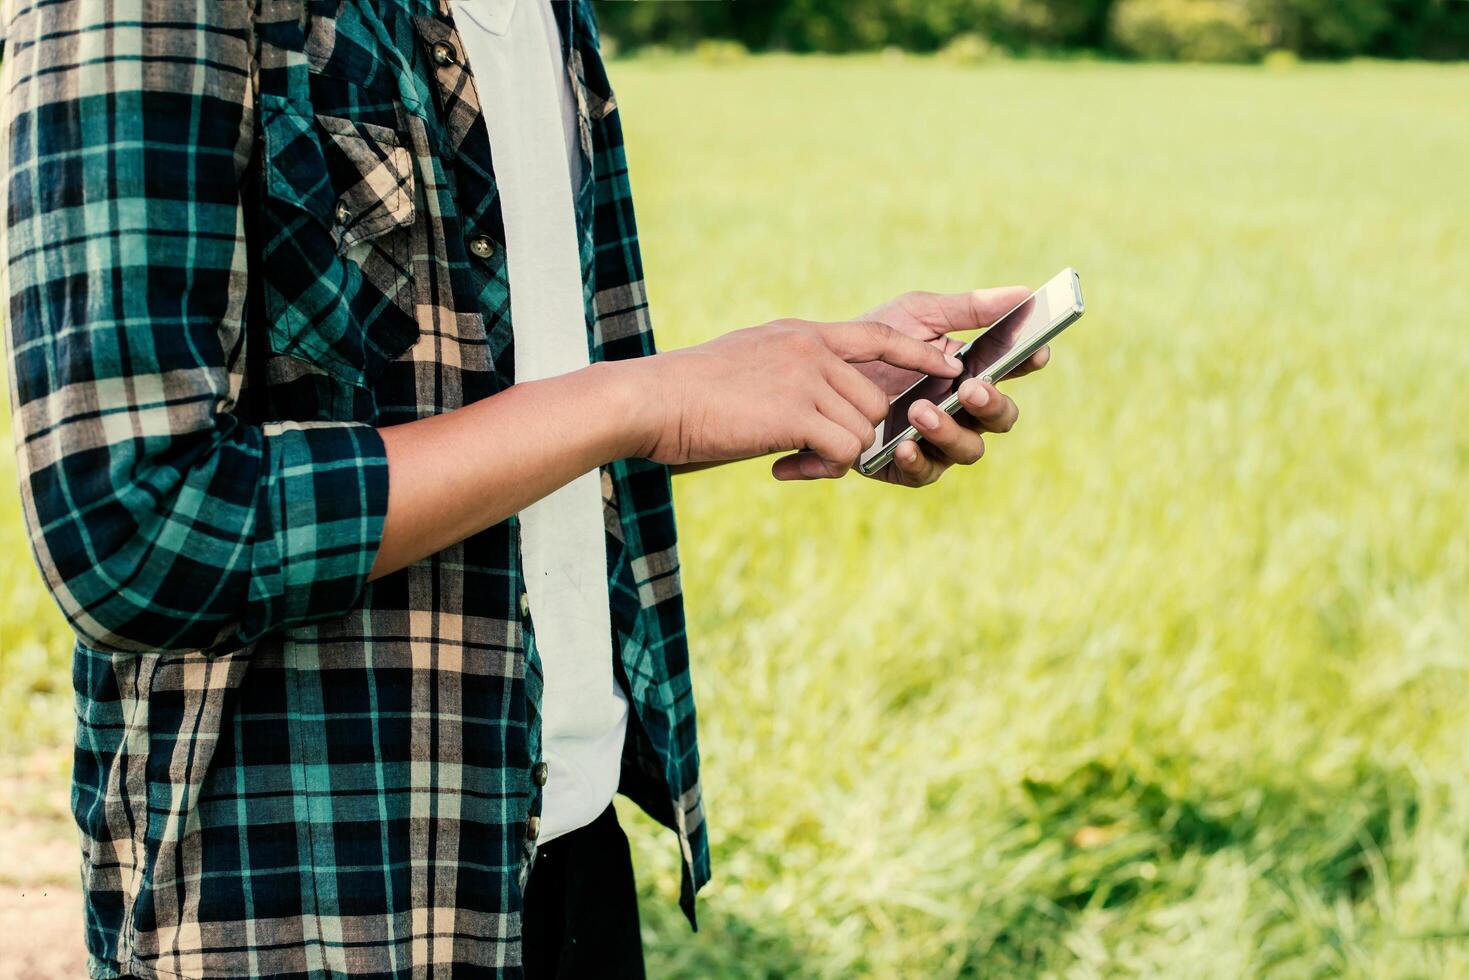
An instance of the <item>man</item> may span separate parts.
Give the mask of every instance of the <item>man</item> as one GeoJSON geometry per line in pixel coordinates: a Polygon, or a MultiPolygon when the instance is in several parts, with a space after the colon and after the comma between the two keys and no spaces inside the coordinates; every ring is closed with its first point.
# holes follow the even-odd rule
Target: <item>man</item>
{"type": "MultiPolygon", "coordinates": [[[[609,801],[620,789],[678,835],[686,913],[709,871],[668,477],[673,469],[779,452],[778,479],[836,478],[848,472],[892,396],[922,372],[955,375],[950,332],[984,325],[1025,293],[912,294],[849,324],[779,321],[676,352],[653,352],[617,112],[585,0],[14,0],[5,69],[6,265],[14,415],[25,509],[42,574],[78,634],[74,813],[82,831],[87,946],[92,977],[642,975],[632,868],[609,801]]],[[[962,425],[921,402],[912,412],[928,443],[905,445],[883,479],[917,487],[982,453],[981,430],[1008,430],[1017,413],[1011,400],[975,381],[964,389],[962,425]]]]}

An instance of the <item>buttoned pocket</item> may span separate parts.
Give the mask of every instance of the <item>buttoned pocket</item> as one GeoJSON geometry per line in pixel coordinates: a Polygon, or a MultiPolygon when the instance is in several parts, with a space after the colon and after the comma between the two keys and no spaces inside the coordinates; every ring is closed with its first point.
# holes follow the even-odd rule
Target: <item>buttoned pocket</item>
{"type": "Polygon", "coordinates": [[[351,385],[366,388],[383,367],[411,347],[418,337],[412,269],[412,233],[416,214],[412,155],[391,128],[345,118],[316,114],[278,97],[262,96],[261,117],[264,137],[263,292],[273,353],[294,357],[351,385]]]}

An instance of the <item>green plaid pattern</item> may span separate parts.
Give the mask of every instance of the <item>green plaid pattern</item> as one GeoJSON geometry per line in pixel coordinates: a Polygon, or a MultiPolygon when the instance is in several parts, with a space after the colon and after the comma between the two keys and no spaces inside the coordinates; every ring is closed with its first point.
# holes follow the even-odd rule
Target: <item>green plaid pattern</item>
{"type": "MultiPolygon", "coordinates": [[[[3,81],[5,260],[12,395],[23,502],[41,572],[77,633],[74,813],[80,828],[92,977],[520,976],[522,889],[536,850],[527,825],[539,813],[540,665],[523,595],[517,522],[512,519],[392,576],[366,583],[383,525],[389,480],[377,428],[455,409],[514,383],[503,229],[486,131],[447,0],[11,0],[3,81]]],[[[688,915],[709,867],[667,468],[632,459],[603,470],[615,666],[633,701],[621,789],[678,834],[688,915]]],[[[595,360],[643,356],[654,351],[619,122],[587,0],[555,1],[580,118],[585,180],[577,196],[589,339],[595,360]]]]}

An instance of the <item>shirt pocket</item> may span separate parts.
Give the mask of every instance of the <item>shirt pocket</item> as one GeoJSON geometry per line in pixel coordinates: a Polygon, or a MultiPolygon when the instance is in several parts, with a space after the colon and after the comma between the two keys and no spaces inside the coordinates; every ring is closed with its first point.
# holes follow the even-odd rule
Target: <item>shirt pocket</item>
{"type": "Polygon", "coordinates": [[[342,117],[317,114],[284,98],[262,95],[261,115],[264,144],[263,245],[263,297],[272,352],[305,362],[351,386],[368,387],[384,366],[412,347],[418,337],[412,264],[415,193],[412,155],[392,128],[342,117]]]}

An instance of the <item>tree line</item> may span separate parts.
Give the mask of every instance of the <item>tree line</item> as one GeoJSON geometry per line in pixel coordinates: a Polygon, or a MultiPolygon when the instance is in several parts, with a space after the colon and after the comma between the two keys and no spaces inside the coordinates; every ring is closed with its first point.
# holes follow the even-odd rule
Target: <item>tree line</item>
{"type": "Polygon", "coordinates": [[[753,51],[840,52],[896,47],[917,51],[941,50],[960,38],[1017,54],[1078,49],[1146,59],[1249,62],[1281,50],[1305,58],[1379,57],[1447,59],[1469,58],[1469,0],[601,0],[596,6],[603,33],[625,49],[656,45],[685,47],[710,38],[736,42],[753,51]]]}

